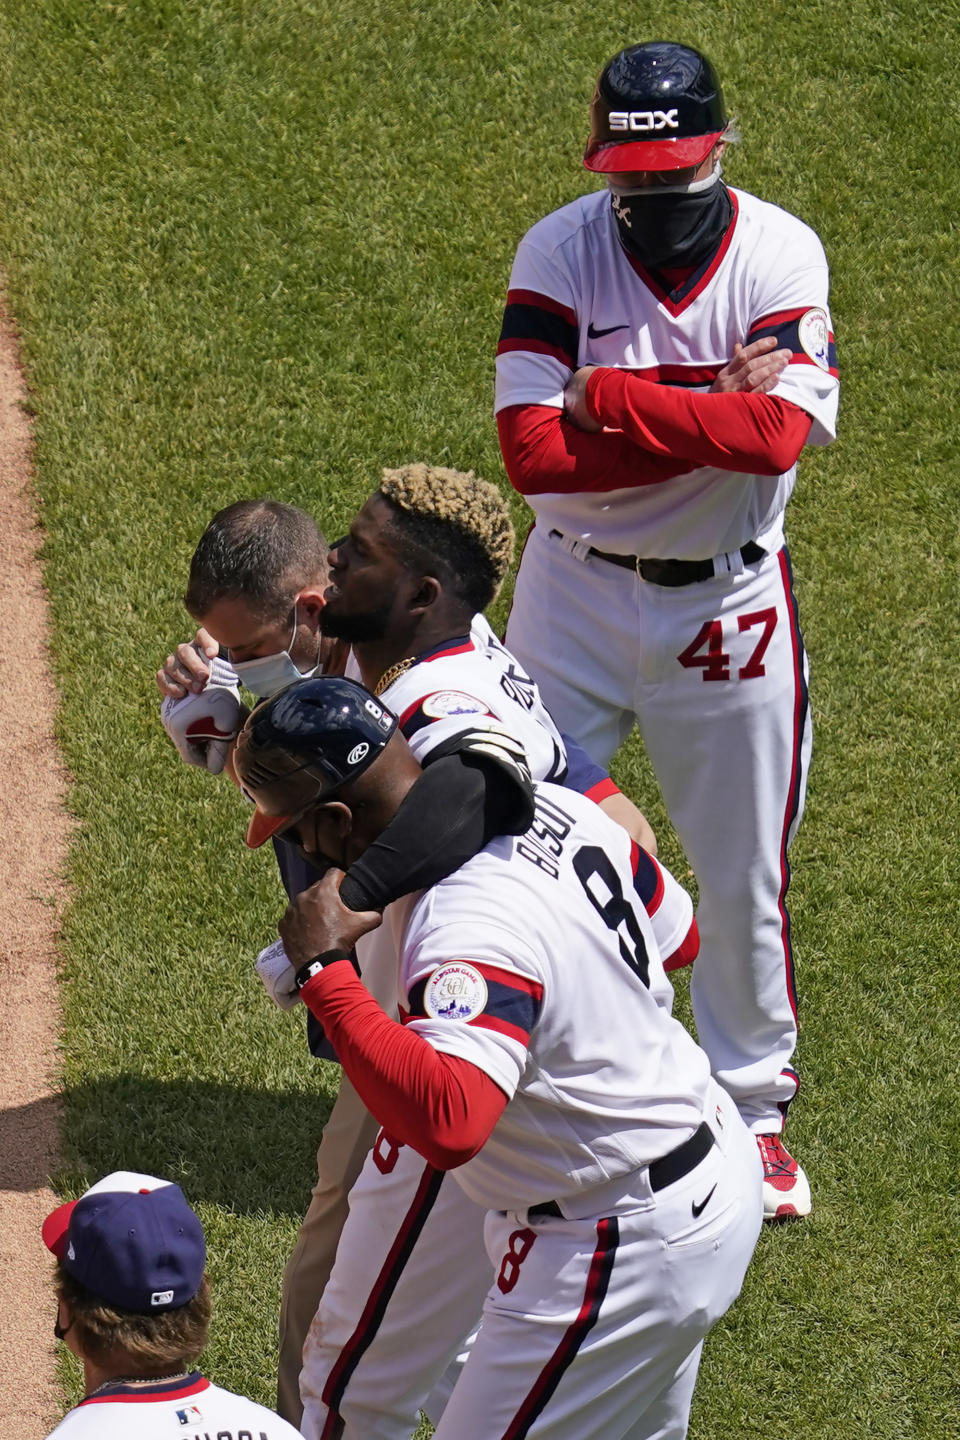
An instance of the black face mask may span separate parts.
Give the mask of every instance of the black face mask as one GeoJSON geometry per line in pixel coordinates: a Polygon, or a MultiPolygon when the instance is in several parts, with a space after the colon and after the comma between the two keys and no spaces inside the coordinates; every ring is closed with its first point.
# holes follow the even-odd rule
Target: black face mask
{"type": "Polygon", "coordinates": [[[625,246],[646,268],[654,270],[676,267],[697,267],[715,250],[730,223],[733,213],[732,201],[726,188],[718,178],[712,186],[692,193],[658,193],[656,188],[644,189],[643,193],[626,195],[612,194],[611,202],[620,236],[625,246]]]}

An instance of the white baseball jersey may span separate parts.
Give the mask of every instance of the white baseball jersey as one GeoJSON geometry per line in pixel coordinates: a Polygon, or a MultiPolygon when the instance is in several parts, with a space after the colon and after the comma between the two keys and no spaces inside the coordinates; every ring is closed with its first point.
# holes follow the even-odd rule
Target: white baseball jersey
{"type": "MultiPolygon", "coordinates": [[[[811,745],[806,663],[783,537],[784,509],[794,484],[795,469],[768,478],[701,467],[658,484],[622,489],[592,488],[588,471],[577,494],[550,492],[549,473],[537,477],[547,492],[528,497],[537,515],[517,576],[506,643],[533,675],[557,724],[603,766],[637,722],[673,824],[698,880],[701,951],[690,985],[697,1032],[718,1077],[757,1134],[778,1132],[798,1083],[792,1059],[797,1037],[793,963],[786,895],[790,876],[787,851],[802,815],[811,745]],[[667,559],[714,561],[714,575],[670,588],[601,558],[603,552],[667,559]],[[738,553],[750,540],[759,546],[760,559],[738,553]]],[[[548,216],[527,232],[516,254],[498,354],[497,406],[563,407],[563,388],[575,368],[586,363],[625,369],[662,386],[707,389],[740,345],[771,335],[793,355],[772,394],[811,416],[810,441],[823,445],[833,437],[838,395],[825,256],[817,236],[797,218],[742,191],[730,190],[734,218],[712,257],[669,294],[623,247],[606,190],[590,194],[548,216]]]]}
{"type": "MultiPolygon", "coordinates": [[[[513,267],[497,361],[496,410],[523,403],[563,408],[563,391],[572,371],[585,364],[623,368],[657,383],[706,391],[734,353],[734,346],[771,335],[795,353],[772,393],[801,407],[813,420],[808,443],[825,445],[834,438],[839,391],[828,307],[828,266],[818,236],[796,217],[745,192],[731,189],[735,217],[712,261],[689,288],[668,294],[621,245],[607,190],[589,194],[551,214],[532,227],[519,246],[513,267]]],[[[739,474],[701,466],[666,483],[627,489],[535,494],[527,498],[542,522],[602,550],[653,557],[701,559],[737,550],[751,539],[771,553],[783,543],[783,512],[794,485],[795,467],[776,477],[739,474]]]]}
{"type": "MultiPolygon", "coordinates": [[[[492,1273],[481,1243],[482,1212],[452,1178],[436,1171],[410,1149],[382,1140],[391,1156],[387,1164],[378,1144],[362,1175],[380,1182],[365,1189],[363,1176],[351,1192],[347,1230],[304,1348],[300,1390],[305,1403],[303,1433],[313,1439],[325,1432],[331,1409],[355,1415],[344,1435],[410,1436],[419,1409],[477,1319],[492,1273]],[[396,1359],[409,1335],[417,1334],[417,1355],[396,1359]],[[368,1306],[375,1304],[376,1324],[367,1324],[368,1306]]],[[[523,743],[536,779],[565,769],[564,746],[530,679],[478,614],[469,634],[422,658],[385,689],[381,698],[398,714],[414,754],[419,758],[456,733],[497,722],[523,743]]],[[[659,956],[674,952],[690,931],[693,909],[688,892],[590,802],[566,789],[558,792],[595,813],[627,855],[635,892],[645,907],[657,939],[649,963],[650,998],[668,1013],[674,996],[659,956]]],[[[361,939],[356,948],[364,984],[390,1014],[399,1008],[399,957],[404,929],[418,897],[408,896],[387,907],[381,927],[361,939]]]]}
{"type": "MultiPolygon", "coordinates": [[[[381,692],[380,699],[398,716],[399,726],[415,757],[422,762],[437,746],[468,730],[499,724],[523,744],[531,772],[536,779],[562,777],[566,770],[566,752],[561,738],[541,701],[535,684],[496,638],[483,616],[475,615],[469,635],[451,639],[422,656],[381,692]]],[[[359,940],[355,951],[366,987],[388,1010],[395,1011],[397,998],[396,950],[388,925],[359,940]]]]}
{"type": "MultiPolygon", "coordinates": [[[[535,781],[552,781],[562,778],[567,769],[565,744],[540,698],[536,685],[495,635],[483,615],[475,615],[469,636],[443,645],[423,657],[382,692],[380,698],[398,716],[400,727],[415,757],[422,762],[439,745],[466,730],[490,724],[500,725],[522,743],[535,781]]],[[[633,845],[638,890],[653,925],[660,956],[669,957],[684,940],[692,922],[693,906],[687,891],[649,855],[633,845]]],[[[395,1001],[396,953],[393,928],[387,924],[359,941],[355,950],[367,988],[389,1009],[395,1001]]],[[[673,989],[659,965],[654,978],[654,994],[667,1011],[672,1007],[673,989]]]]}
{"type": "Polygon", "coordinates": [[[398,716],[400,728],[416,757],[421,761],[448,738],[491,721],[503,725],[523,746],[534,779],[562,780],[567,768],[564,742],[541,700],[535,683],[496,637],[483,615],[474,615],[469,636],[440,645],[423,657],[384,690],[380,698],[398,716]]]}
{"type": "Polygon", "coordinates": [[[455,1173],[468,1196],[488,1208],[513,1211],[547,1199],[584,1196],[588,1213],[596,1213],[590,1193],[665,1154],[694,1130],[703,1118],[710,1076],[708,1060],[681,1025],[666,1014],[650,992],[650,978],[663,968],[649,919],[635,891],[629,837],[585,798],[557,786],[540,785],[535,823],[523,837],[499,837],[459,870],[415,900],[402,930],[400,979],[404,1019],[436,1049],[468,1059],[492,1078],[511,1100],[480,1153],[455,1173]]]}
{"type": "Polygon", "coordinates": [[[399,955],[401,1018],[438,1050],[470,1059],[511,1098],[488,1139],[472,1161],[443,1174],[382,1131],[354,1189],[338,1257],[302,1354],[303,1434],[311,1440],[409,1437],[421,1404],[448,1440],[527,1434],[534,1419],[559,1440],[660,1433],[657,1425],[635,1430],[642,1412],[663,1413],[682,1435],[702,1336],[738,1292],[760,1222],[759,1157],[732,1105],[710,1076],[707,1058],[653,996],[663,965],[633,870],[638,847],[590,801],[567,788],[538,785],[536,821],[524,836],[498,838],[445,881],[387,908],[383,924],[399,955]],[[646,1166],[685,1145],[706,1124],[715,1138],[707,1157],[661,1191],[646,1166]],[[452,1361],[483,1300],[483,1320],[463,1372],[452,1361]],[[533,1218],[529,1206],[558,1201],[566,1218],[533,1218]],[[489,1265],[479,1263],[481,1207],[488,1207],[484,1240],[489,1265]]]}
{"type": "MultiPolygon", "coordinates": [[[[561,735],[545,707],[536,684],[497,637],[482,614],[473,617],[469,638],[437,648],[386,688],[380,697],[398,715],[401,729],[415,757],[423,762],[435,748],[454,736],[486,724],[500,725],[523,744],[533,780],[556,782],[567,776],[567,783],[593,798],[592,789],[581,786],[586,756],[578,753],[575,764],[569,750],[578,750],[566,737],[561,735]]],[[[651,856],[634,846],[637,887],[652,922],[660,954],[667,960],[685,939],[694,913],[689,893],[651,856]]],[[[666,979],[658,994],[668,1010],[672,1005],[673,989],[666,979]]]]}
{"type": "Polygon", "coordinates": [[[197,1371],[185,1378],[163,1381],[111,1383],[78,1404],[53,1431],[47,1440],[130,1440],[133,1435],[139,1440],[293,1440],[301,1433],[265,1407],[212,1384],[197,1371]]]}

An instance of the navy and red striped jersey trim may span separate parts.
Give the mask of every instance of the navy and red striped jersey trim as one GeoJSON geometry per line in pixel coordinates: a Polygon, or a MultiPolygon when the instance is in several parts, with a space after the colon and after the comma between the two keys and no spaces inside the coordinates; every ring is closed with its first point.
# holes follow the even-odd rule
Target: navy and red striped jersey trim
{"type": "Polygon", "coordinates": [[[664,898],[665,888],[662,870],[655,859],[644,849],[634,841],[631,848],[631,860],[634,877],[634,889],[641,900],[648,915],[652,917],[658,910],[664,898]]]}
{"type": "Polygon", "coordinates": [[[691,388],[710,387],[724,367],[721,363],[690,365],[673,364],[644,367],[631,367],[621,366],[615,367],[623,373],[656,383],[668,385],[678,388],[691,388]]]}
{"type": "MultiPolygon", "coordinates": [[[[450,638],[423,652],[416,657],[415,664],[430,663],[447,657],[476,652],[477,647],[470,634],[450,638]]],[[[398,725],[405,738],[409,738],[420,729],[438,719],[448,718],[444,715],[425,714],[422,707],[429,698],[429,693],[408,706],[398,717],[398,725]]],[[[483,702],[453,687],[449,687],[451,694],[463,693],[468,699],[477,701],[475,708],[462,713],[480,714],[496,718],[483,702]]],[[[441,692],[435,691],[430,694],[436,694],[441,692]]]]}
{"type": "Polygon", "coordinates": [[[113,1403],[147,1403],[187,1398],[203,1392],[211,1384],[198,1370],[184,1378],[132,1384],[125,1381],[119,1381],[98,1394],[90,1396],[79,1402],[77,1408],[98,1404],[113,1403]]]}
{"type": "Polygon", "coordinates": [[[417,663],[425,663],[430,662],[453,655],[472,652],[476,647],[470,633],[460,636],[452,637],[423,652],[416,657],[417,663]]]}
{"type": "MultiPolygon", "coordinates": [[[[749,343],[768,336],[775,336],[778,347],[792,350],[793,354],[790,364],[816,365],[815,361],[804,351],[799,338],[799,321],[812,309],[823,308],[814,306],[806,306],[761,317],[753,324],[747,338],[749,343]]],[[[829,331],[829,374],[836,378],[838,374],[834,333],[829,331]]]]}
{"type": "Polygon", "coordinates": [[[478,648],[470,634],[452,637],[429,648],[411,659],[410,666],[428,663],[451,656],[462,654],[471,653],[478,648]]]}
{"type": "MultiPolygon", "coordinates": [[[[604,800],[613,795],[622,793],[614,780],[608,774],[605,778],[590,786],[582,792],[584,797],[599,805],[604,800]]],[[[568,786],[577,790],[576,783],[568,786]]]]}
{"type": "Polygon", "coordinates": [[[508,289],[507,304],[529,305],[555,315],[566,322],[575,326],[577,322],[575,312],[572,308],[553,298],[536,291],[520,288],[508,289]]]}
{"type": "Polygon", "coordinates": [[[557,1347],[514,1416],[503,1432],[503,1440],[524,1440],[552,1397],[597,1320],[608,1289],[619,1242],[619,1227],[616,1217],[607,1217],[597,1222],[597,1242],[590,1265],[579,1314],[567,1329],[557,1347]]]}
{"type": "Polygon", "coordinates": [[[614,793],[616,788],[605,769],[592,760],[579,744],[565,732],[561,732],[561,738],[565,747],[567,764],[564,783],[566,787],[578,792],[598,803],[610,793],[614,793]],[[613,787],[613,791],[603,788],[608,781],[613,787]]]}
{"type": "Polygon", "coordinates": [[[548,354],[572,370],[577,369],[578,343],[579,338],[576,315],[573,310],[546,296],[534,291],[516,289],[508,291],[497,354],[519,351],[548,354]]]}
{"type": "MultiPolygon", "coordinates": [[[[513,972],[472,960],[464,960],[484,977],[487,987],[487,1001],[483,1010],[464,1023],[508,1036],[526,1046],[532,1031],[538,1020],[543,1000],[543,988],[541,984],[513,972]]],[[[405,1024],[411,1019],[428,1018],[423,1002],[424,993],[430,976],[412,987],[409,997],[409,1010],[401,1012],[401,1018],[405,1024]]]]}

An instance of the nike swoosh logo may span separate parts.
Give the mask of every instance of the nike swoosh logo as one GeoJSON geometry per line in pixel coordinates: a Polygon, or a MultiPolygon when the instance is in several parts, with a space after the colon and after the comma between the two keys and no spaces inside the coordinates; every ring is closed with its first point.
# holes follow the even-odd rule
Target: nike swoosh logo
{"type": "Polygon", "coordinates": [[[591,321],[588,326],[588,338],[593,339],[597,339],[615,332],[629,328],[627,324],[622,324],[602,329],[596,329],[591,321]]]}
{"type": "Polygon", "coordinates": [[[715,1191],[717,1185],[714,1185],[700,1204],[692,1203],[692,1213],[694,1218],[698,1218],[706,1207],[715,1191]]]}

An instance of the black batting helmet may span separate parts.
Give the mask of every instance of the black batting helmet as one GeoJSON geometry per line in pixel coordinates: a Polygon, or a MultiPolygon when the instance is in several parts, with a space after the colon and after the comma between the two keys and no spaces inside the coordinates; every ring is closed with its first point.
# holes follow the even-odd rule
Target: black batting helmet
{"type": "Polygon", "coordinates": [[[591,107],[591,132],[584,158],[585,167],[596,172],[663,171],[701,164],[726,128],[727,117],[719,81],[709,60],[693,48],[671,42],[651,42],[627,47],[612,58],[600,74],[591,107]]]}
{"type": "Polygon", "coordinates": [[[273,835],[291,825],[313,807],[362,774],[382,752],[397,728],[397,718],[357,682],[334,676],[319,676],[294,683],[253,710],[238,737],[233,758],[240,785],[258,807],[248,829],[246,844],[255,849],[273,835]]]}

